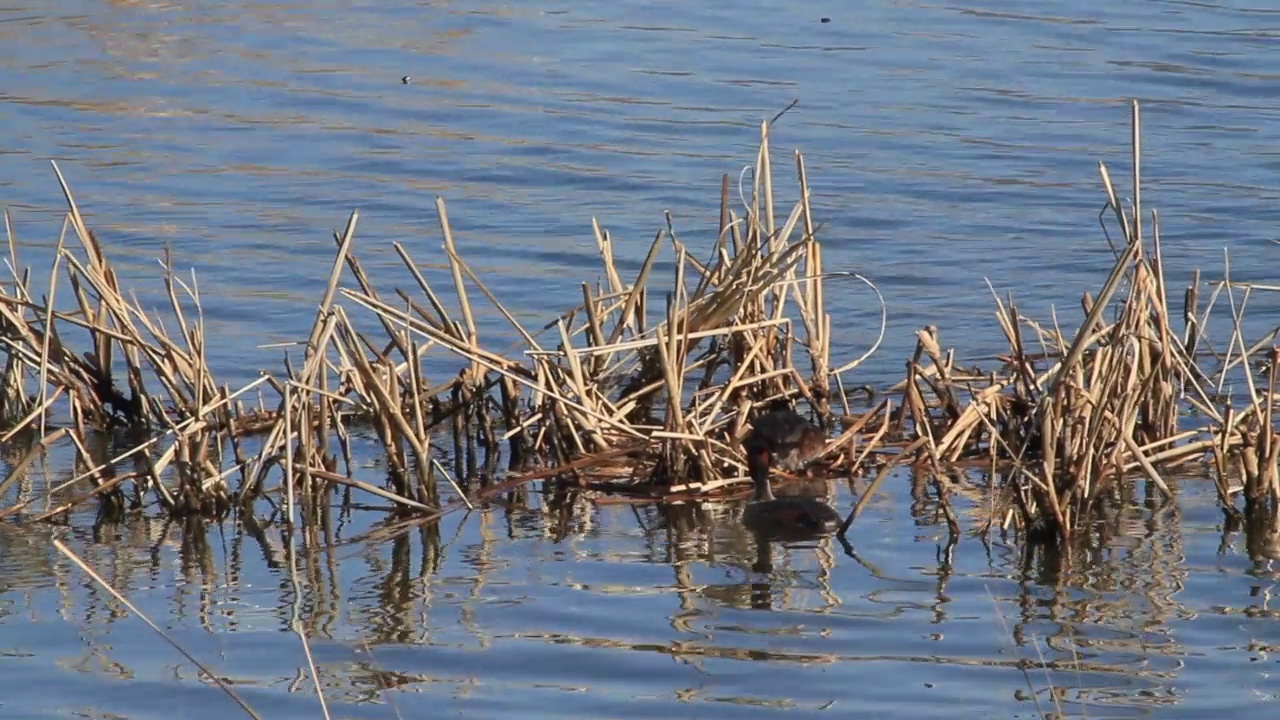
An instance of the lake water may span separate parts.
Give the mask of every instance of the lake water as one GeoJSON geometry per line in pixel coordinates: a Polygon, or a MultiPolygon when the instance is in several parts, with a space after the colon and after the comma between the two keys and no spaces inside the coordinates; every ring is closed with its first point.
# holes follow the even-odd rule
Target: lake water
{"type": "MultiPolygon", "coordinates": [[[[1171,286],[1184,286],[1195,266],[1216,277],[1229,250],[1234,279],[1274,283],[1280,223],[1280,12],[1257,2],[1002,3],[648,2],[500,3],[21,1],[0,6],[0,195],[37,277],[48,267],[65,207],[48,161],[55,158],[128,284],[153,293],[164,246],[199,273],[215,370],[233,385],[280,366],[280,350],[258,346],[305,336],[330,266],[333,232],[358,207],[357,253],[381,287],[409,283],[390,244],[404,242],[431,278],[443,279],[434,197],[445,197],[462,252],[521,317],[540,321],[580,300],[579,284],[600,276],[590,221],[595,215],[617,238],[623,267],[634,272],[668,209],[683,240],[702,254],[714,236],[720,177],[752,161],[760,121],[800,99],[774,128],[775,166],[784,198],[796,197],[787,152],[805,152],[828,269],[861,271],[883,290],[891,316],[885,345],[861,377],[876,384],[896,380],[919,327],[930,322],[971,358],[1001,348],[986,282],[1015,293],[1026,315],[1077,318],[1079,293],[1100,286],[1113,259],[1095,219],[1104,203],[1096,162],[1128,188],[1129,99],[1143,101],[1145,206],[1159,208],[1171,286]]],[[[94,531],[91,508],[56,527],[0,522],[0,665],[8,680],[0,705],[3,717],[224,718],[236,708],[158,637],[60,557],[49,540],[62,539],[269,719],[320,716],[291,619],[301,613],[334,717],[1031,717],[1058,710],[1088,718],[1268,716],[1280,698],[1280,641],[1274,568],[1250,560],[1240,535],[1226,533],[1205,477],[1180,478],[1177,503],[1138,500],[1107,518],[1075,567],[1062,571],[1007,544],[966,536],[950,558],[937,552],[947,530],[896,481],[852,530],[856,558],[832,543],[760,549],[725,508],[689,509],[551,502],[535,492],[522,504],[447,516],[437,529],[363,541],[380,513],[343,515],[323,549],[299,559],[297,593],[275,529],[259,540],[232,527],[186,528],[149,517],[94,531]]],[[[842,357],[858,355],[875,337],[878,309],[865,289],[828,287],[842,357]]],[[[1274,294],[1256,293],[1249,306],[1261,323],[1280,310],[1274,294]]],[[[53,453],[44,475],[65,478],[70,458],[53,453]]],[[[429,372],[456,371],[453,358],[433,358],[429,372]]],[[[491,314],[480,330],[493,338],[505,332],[491,314]]]]}

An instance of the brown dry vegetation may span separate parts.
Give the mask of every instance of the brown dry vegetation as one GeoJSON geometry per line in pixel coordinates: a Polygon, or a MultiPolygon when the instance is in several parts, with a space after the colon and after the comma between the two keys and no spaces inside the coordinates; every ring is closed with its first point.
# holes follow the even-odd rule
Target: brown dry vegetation
{"type": "Polygon", "coordinates": [[[1008,348],[999,369],[981,374],[960,367],[933,327],[921,329],[903,381],[865,412],[853,414],[847,393],[861,359],[833,366],[825,280],[860,276],[825,271],[802,157],[794,155],[800,200],[791,208],[775,208],[768,123],[737,214],[726,175],[721,191],[720,231],[706,257],[696,258],[668,224],[658,232],[635,278],[621,275],[608,231],[592,222],[603,268],[599,283],[582,282],[582,303],[541,328],[525,328],[464,260],[452,235],[445,203],[436,201],[450,281],[435,288],[403,246],[394,245],[413,284],[382,293],[369,281],[354,252],[357,213],[337,235],[332,271],[298,361],[238,389],[220,384],[205,360],[206,337],[197,284],[176,276],[166,255],[167,313],[149,312],[126,290],[61,178],[69,210],[49,275],[49,297],[35,297],[9,227],[11,282],[0,293],[0,342],[6,355],[0,441],[24,447],[0,487],[1,515],[46,520],[96,496],[114,513],[153,502],[172,515],[220,516],[237,507],[248,519],[262,500],[309,525],[322,517],[334,490],[365,493],[402,514],[426,520],[539,479],[559,479],[578,487],[669,501],[729,497],[747,488],[739,442],[756,406],[783,398],[803,403],[832,435],[821,472],[873,478],[850,513],[846,529],[896,466],[921,469],[956,535],[949,497],[957,493],[990,510],[986,525],[1068,540],[1099,502],[1127,483],[1149,482],[1155,493],[1170,494],[1166,476],[1181,465],[1210,463],[1224,510],[1234,518],[1239,494],[1249,513],[1273,517],[1280,490],[1273,403],[1278,356],[1270,335],[1249,344],[1240,330],[1250,288],[1196,280],[1185,289],[1180,323],[1171,316],[1156,213],[1142,209],[1138,108],[1134,104],[1132,207],[1122,206],[1105,165],[1099,164],[1107,206],[1119,232],[1114,269],[1096,293],[1082,298],[1086,320],[1071,332],[1021,316],[1011,295],[994,305],[1008,348]],[[62,441],[74,445],[81,471],[48,495],[59,500],[35,513],[36,494],[10,492],[40,452],[62,441]],[[386,454],[387,482],[374,485],[354,477],[350,437],[355,425],[372,429],[386,454]],[[509,322],[522,347],[500,350],[478,333],[474,303],[486,302],[509,322]],[[1230,303],[1233,330],[1226,350],[1210,349],[1205,327],[1217,300],[1230,303]],[[443,351],[458,358],[458,374],[434,385],[423,375],[423,357],[443,351]],[[108,457],[95,436],[131,437],[131,450],[108,457]],[[1247,395],[1228,398],[1219,392],[1233,370],[1246,378],[1247,395]],[[71,288],[77,310],[56,312],[58,286],[71,288]],[[453,477],[431,452],[442,442],[455,459],[453,477]],[[658,278],[655,263],[664,252],[674,256],[674,274],[658,278]],[[443,502],[437,489],[450,483],[457,497],[443,502]],[[1198,307],[1201,288],[1212,289],[1206,308],[1198,307]],[[275,400],[245,404],[250,391],[275,400]],[[1252,370],[1260,358],[1267,371],[1258,382],[1252,370]],[[506,474],[496,478],[500,453],[506,456],[506,474]]]}

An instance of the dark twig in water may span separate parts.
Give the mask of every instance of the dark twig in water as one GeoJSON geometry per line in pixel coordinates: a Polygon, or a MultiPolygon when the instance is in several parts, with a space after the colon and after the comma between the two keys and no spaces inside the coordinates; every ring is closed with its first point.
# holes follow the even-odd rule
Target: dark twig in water
{"type": "Polygon", "coordinates": [[[800,99],[796,98],[783,109],[776,114],[768,123],[771,126],[779,120],[784,115],[799,104],[800,99]]]}

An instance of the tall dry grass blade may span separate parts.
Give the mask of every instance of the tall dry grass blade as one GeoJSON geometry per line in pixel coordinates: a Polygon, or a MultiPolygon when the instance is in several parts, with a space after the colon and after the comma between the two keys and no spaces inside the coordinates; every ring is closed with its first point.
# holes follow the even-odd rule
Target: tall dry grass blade
{"type": "Polygon", "coordinates": [[[612,249],[612,242],[607,232],[602,230],[597,219],[592,217],[592,228],[602,260],[612,293],[617,294],[622,294],[625,290],[615,266],[612,249]]]}
{"type": "Polygon", "coordinates": [[[50,344],[56,332],[53,318],[55,303],[58,271],[60,266],[63,247],[64,236],[60,235],[55,253],[49,281],[49,294],[46,302],[47,312],[44,320],[43,339],[41,349],[39,369],[39,398],[38,403],[41,409],[39,420],[39,433],[42,437],[46,434],[47,416],[46,409],[49,405],[45,402],[47,395],[47,384],[48,380],[50,344]]]}
{"type": "Polygon", "coordinates": [[[612,345],[620,339],[624,331],[629,328],[638,334],[642,331],[638,320],[643,314],[636,311],[640,303],[643,290],[647,283],[650,272],[657,257],[664,231],[659,230],[656,235],[642,264],[635,282],[631,287],[619,318],[609,336],[608,344],[612,345]]]}
{"type": "Polygon", "coordinates": [[[540,346],[535,339],[507,309],[488,288],[475,272],[456,253],[454,249],[446,247],[451,262],[463,271],[481,292],[517,332],[528,346],[534,349],[540,349],[540,346]]]}
{"type": "Polygon", "coordinates": [[[322,296],[307,344],[307,355],[319,354],[322,346],[319,342],[319,336],[323,329],[323,319],[329,315],[341,276],[342,268],[346,265],[354,239],[354,234],[359,218],[359,211],[351,211],[347,222],[338,244],[325,290],[322,296]]]}
{"type": "MultiPolygon", "coordinates": [[[[443,304],[419,270],[411,257],[400,243],[396,242],[392,245],[408,270],[409,270],[435,312],[439,331],[454,333],[455,326],[443,304]]],[[[422,313],[424,319],[430,321],[430,317],[422,313]]]]}
{"type": "Polygon", "coordinates": [[[1078,330],[1074,341],[1066,357],[1061,363],[1056,382],[1060,382],[1072,372],[1087,346],[1092,341],[1092,334],[1124,277],[1129,264],[1137,258],[1140,252],[1138,245],[1130,243],[1115,265],[1092,309],[1078,330]]]}
{"type": "Polygon", "coordinates": [[[1141,164],[1141,134],[1140,111],[1138,100],[1134,99],[1131,104],[1131,139],[1133,211],[1133,233],[1129,242],[1142,244],[1141,164]]]}
{"type": "Polygon", "coordinates": [[[85,248],[92,264],[100,268],[105,266],[105,259],[95,239],[90,234],[72,194],[69,186],[59,168],[56,161],[50,160],[51,164],[62,190],[69,209],[72,225],[85,248]]]}
{"type": "MultiPolygon", "coordinates": [[[[442,233],[444,238],[444,247],[448,256],[452,276],[467,335],[467,342],[474,353],[478,349],[478,339],[476,323],[471,308],[463,278],[445,204],[443,198],[437,197],[436,206],[442,233]]],[[[477,379],[480,375],[480,367],[478,363],[473,361],[471,367],[471,377],[477,379]]]]}

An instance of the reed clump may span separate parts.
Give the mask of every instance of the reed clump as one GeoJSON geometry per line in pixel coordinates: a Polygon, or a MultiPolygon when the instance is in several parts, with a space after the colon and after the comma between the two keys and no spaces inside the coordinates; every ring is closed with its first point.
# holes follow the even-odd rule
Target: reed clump
{"type": "Polygon", "coordinates": [[[1203,367],[1196,349],[1205,350],[1209,310],[1198,314],[1199,272],[1184,293],[1183,326],[1177,329],[1169,304],[1157,212],[1151,211],[1149,237],[1143,228],[1139,107],[1133,104],[1133,204],[1123,207],[1105,164],[1099,164],[1108,209],[1121,231],[1113,268],[1096,295],[1086,293],[1081,300],[1084,319],[1073,335],[1064,334],[1056,319],[1044,325],[1022,315],[1012,297],[995,294],[996,316],[1009,347],[1000,370],[983,375],[956,369],[952,354],[941,351],[936,327],[922,330],[904,382],[899,426],[915,437],[913,460],[939,471],[960,464],[989,468],[995,496],[987,526],[1015,526],[1039,537],[1069,539],[1096,504],[1126,482],[1143,479],[1165,498],[1172,494],[1165,475],[1213,455],[1218,475],[1217,484],[1224,511],[1235,514],[1230,477],[1243,477],[1246,497],[1275,504],[1277,443],[1272,416],[1274,383],[1258,390],[1247,369],[1266,348],[1267,337],[1247,347],[1241,335],[1243,305],[1233,304],[1232,344],[1217,367],[1203,367]],[[1243,365],[1251,399],[1243,413],[1221,405],[1221,391],[1228,373],[1243,365]],[[1188,418],[1201,420],[1199,427],[1185,427],[1188,418]]]}
{"type": "MultiPolygon", "coordinates": [[[[455,505],[470,505],[474,480],[492,481],[503,449],[516,480],[566,476],[581,485],[661,496],[700,497],[724,492],[745,474],[738,442],[756,404],[784,399],[804,400],[828,428],[841,418],[854,427],[833,443],[825,465],[850,468],[867,458],[871,445],[855,455],[849,443],[871,417],[850,418],[841,378],[868,357],[833,367],[830,352],[831,317],[824,311],[824,274],[802,157],[795,155],[800,198],[785,214],[776,213],[767,124],[762,124],[760,152],[734,209],[727,175],[722,184],[720,231],[705,259],[695,258],[666,218],[635,277],[622,277],[609,231],[592,222],[603,270],[599,282],[582,284],[582,303],[535,330],[524,327],[465,261],[453,237],[444,200],[436,201],[450,281],[443,289],[430,283],[402,245],[394,245],[414,285],[380,294],[353,253],[357,212],[338,235],[332,270],[298,360],[235,391],[219,384],[204,358],[205,336],[198,285],[174,275],[168,254],[163,264],[171,308],[163,320],[122,289],[97,237],[86,225],[64,181],[68,220],[83,252],[58,244],[48,286],[71,285],[79,311],[55,312],[55,297],[34,301],[25,270],[0,297],[0,337],[7,355],[3,404],[7,440],[50,423],[56,406],[70,418],[40,438],[1,489],[7,489],[40,450],[69,435],[84,470],[58,490],[89,480],[92,492],[73,496],[44,515],[64,511],[95,494],[116,497],[129,482],[136,507],[151,493],[167,512],[219,516],[235,506],[248,510],[260,499],[280,494],[288,518],[298,509],[305,523],[327,506],[324,494],[340,486],[376,496],[399,512],[435,516],[448,509],[437,493],[443,479],[456,489],[455,505]],[[357,479],[352,469],[351,428],[371,429],[386,459],[387,481],[378,485],[357,479]],[[474,307],[481,297],[508,321],[522,342],[517,352],[495,350],[480,336],[474,307]],[[136,440],[131,450],[109,458],[91,451],[90,434],[126,432],[136,440]],[[457,375],[432,383],[423,370],[426,355],[444,350],[461,360],[457,375]],[[85,333],[91,351],[78,356],[63,341],[74,329],[85,333]],[[433,454],[432,445],[443,443],[455,461],[452,475],[433,454]],[[672,276],[657,278],[658,259],[668,248],[674,257],[672,276]],[[260,396],[256,408],[235,401],[252,389],[260,396]],[[832,411],[833,392],[845,411],[832,411]],[[284,482],[268,484],[278,471],[284,482]]],[[[17,245],[10,227],[11,266],[17,269],[17,245]]],[[[1,512],[23,512],[31,503],[22,499],[1,512]]]]}
{"type": "MultiPolygon", "coordinates": [[[[706,496],[744,477],[739,443],[753,406],[790,397],[805,401],[824,424],[833,425],[832,389],[847,407],[840,378],[866,357],[833,368],[830,353],[831,317],[824,311],[824,279],[821,250],[810,211],[803,159],[795,155],[800,198],[785,215],[776,214],[766,123],[748,191],[740,188],[742,216],[731,206],[729,177],[722,184],[719,232],[705,259],[697,259],[670,223],[657,232],[635,277],[624,278],[615,261],[614,238],[595,221],[592,226],[601,261],[601,280],[581,285],[582,302],[539,329],[524,327],[468,265],[454,242],[444,201],[436,201],[451,282],[447,290],[431,285],[402,246],[395,246],[420,295],[396,289],[396,301],[382,297],[367,283],[338,291],[346,303],[371,313],[386,333],[385,346],[399,357],[381,374],[401,392],[356,392],[369,415],[385,419],[384,445],[393,458],[400,440],[427,447],[432,428],[451,417],[454,455],[465,478],[476,476],[474,435],[487,454],[506,443],[511,468],[563,468],[582,485],[665,496],[679,493],[706,496]],[[506,320],[520,341],[516,354],[487,347],[474,319],[477,293],[506,320]],[[432,347],[456,354],[463,366],[456,378],[431,388],[415,376],[418,354],[432,347]],[[657,260],[667,248],[674,258],[671,277],[656,278],[657,260]],[[456,304],[452,312],[442,300],[450,291],[456,304]]],[[[339,353],[356,358],[356,334],[346,319],[333,337],[339,353]]],[[[857,458],[835,453],[829,461],[851,466],[857,458]]]]}
{"type": "MultiPolygon", "coordinates": [[[[86,480],[92,488],[44,514],[54,514],[92,496],[102,496],[110,507],[124,508],[124,483],[132,481],[134,505],[149,491],[169,513],[225,513],[230,498],[221,469],[223,440],[231,428],[252,423],[231,401],[258,383],[233,392],[218,383],[205,358],[206,336],[198,284],[178,277],[167,252],[162,261],[164,286],[169,303],[168,317],[147,310],[132,293],[126,293],[95,234],[86,225],[66,183],[54,165],[69,208],[55,252],[46,295],[36,298],[31,288],[31,269],[21,266],[13,225],[6,213],[12,283],[0,289],[0,342],[6,354],[3,394],[3,443],[25,434],[34,441],[30,451],[17,462],[0,485],[0,493],[9,488],[41,450],[67,437],[74,446],[82,471],[56,490],[74,488],[86,480]],[[133,439],[137,444],[130,450],[109,459],[95,438],[103,432],[133,439]],[[60,286],[73,295],[75,311],[55,310],[60,286]],[[54,428],[53,408],[64,408],[66,420],[54,428]],[[69,343],[83,337],[87,350],[77,354],[69,343]],[[126,472],[119,467],[127,461],[133,468],[126,472]],[[68,229],[74,236],[73,244],[66,241],[68,229]]],[[[26,501],[0,511],[0,517],[25,508],[26,501]]]]}
{"type": "MultiPolygon", "coordinates": [[[[555,478],[578,487],[670,500],[720,498],[746,488],[740,441],[758,407],[780,401],[803,403],[830,433],[818,471],[847,475],[876,470],[845,525],[846,529],[896,466],[911,465],[936,493],[954,537],[959,527],[947,500],[954,493],[988,499],[988,525],[1068,540],[1099,501],[1137,479],[1168,496],[1170,471],[1211,457],[1224,510],[1234,514],[1237,494],[1274,517],[1280,482],[1272,400],[1279,355],[1266,338],[1246,344],[1241,328],[1249,287],[1238,305],[1228,277],[1199,311],[1199,274],[1185,291],[1181,328],[1170,312],[1157,213],[1144,228],[1138,107],[1134,104],[1132,205],[1122,205],[1105,164],[1099,165],[1109,211],[1119,232],[1113,269],[1096,294],[1082,298],[1084,320],[1073,333],[1023,317],[1011,295],[996,299],[996,317],[1009,349],[994,372],[964,369],[933,326],[920,331],[903,381],[865,413],[851,412],[844,378],[879,348],[844,364],[833,362],[827,280],[862,276],[825,270],[803,157],[794,154],[799,199],[778,211],[767,122],[762,124],[759,151],[734,192],[728,175],[721,182],[719,231],[700,258],[678,235],[669,216],[632,277],[615,262],[615,239],[596,221],[591,225],[601,262],[599,280],[581,283],[582,301],[539,328],[525,327],[466,261],[453,235],[444,200],[436,200],[447,280],[432,283],[403,245],[393,243],[410,283],[386,293],[369,278],[354,252],[358,212],[335,237],[336,254],[310,330],[281,368],[235,390],[218,382],[205,360],[205,334],[198,284],[177,277],[167,253],[162,263],[170,307],[162,319],[125,291],[63,181],[77,251],[59,240],[46,297],[35,299],[10,226],[11,286],[0,291],[0,340],[6,355],[0,410],[5,442],[25,434],[32,444],[0,488],[7,491],[44,447],[69,439],[84,470],[54,493],[62,499],[39,516],[49,517],[97,495],[118,511],[151,495],[168,513],[219,516],[236,507],[250,517],[260,499],[309,527],[321,520],[331,492],[361,492],[399,513],[429,519],[535,480],[555,478]],[[385,483],[357,479],[350,436],[357,426],[375,437],[387,470],[385,483]],[[1220,295],[1231,304],[1233,331],[1226,353],[1215,352],[1206,329],[1210,312],[1220,295]],[[519,341],[513,349],[482,333],[477,318],[482,302],[503,318],[519,341]],[[91,439],[99,433],[130,437],[132,449],[108,458],[91,439]],[[1228,375],[1243,372],[1250,395],[1241,410],[1222,391],[1228,375]],[[443,352],[455,359],[457,373],[432,380],[423,362],[443,352]],[[54,292],[64,284],[74,296],[76,311],[57,311],[54,292]],[[1256,387],[1251,369],[1266,352],[1267,382],[1256,387]],[[987,488],[965,469],[989,467],[987,488]],[[239,399],[253,389],[260,398],[254,407],[239,399]],[[452,487],[456,498],[444,502],[440,487],[452,487]],[[88,352],[68,349],[81,336],[88,352]]],[[[0,515],[26,511],[33,501],[20,499],[0,515]]],[[[881,339],[887,312],[881,300],[881,339]]]]}

